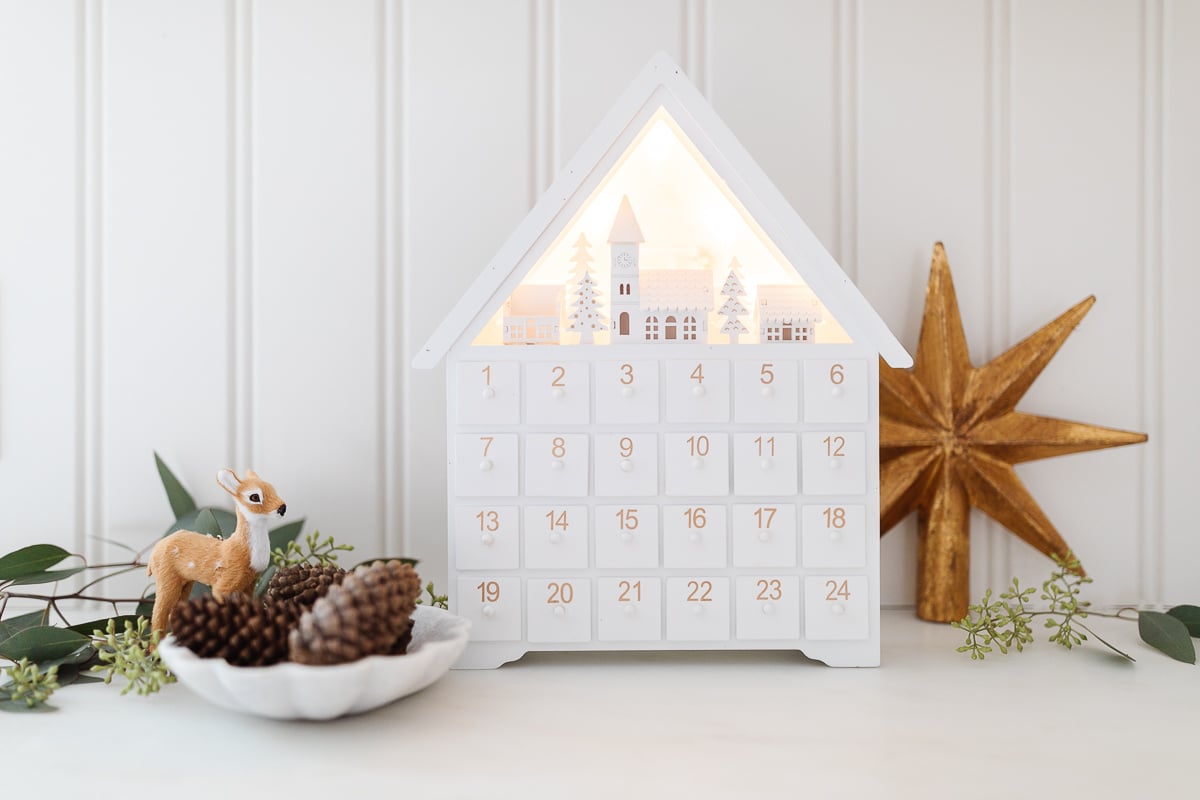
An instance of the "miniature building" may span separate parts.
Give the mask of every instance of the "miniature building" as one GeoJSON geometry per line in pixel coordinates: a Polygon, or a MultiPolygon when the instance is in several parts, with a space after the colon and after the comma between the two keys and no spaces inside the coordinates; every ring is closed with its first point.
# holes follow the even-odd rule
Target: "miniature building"
{"type": "Polygon", "coordinates": [[[909,367],[912,360],[855,286],[677,66],[661,54],[652,61],[468,289],[413,361],[419,369],[446,363],[448,561],[451,609],[472,621],[471,639],[458,667],[495,667],[533,650],[798,649],[833,666],[867,666],[879,663],[879,362],[909,367]],[[590,242],[606,240],[610,251],[594,274],[590,242]],[[757,324],[747,328],[740,318],[754,310],[757,324]],[[504,347],[517,341],[549,346],[504,347]]]}
{"type": "Polygon", "coordinates": [[[558,344],[560,340],[560,316],[564,293],[561,286],[523,285],[515,290],[504,305],[503,329],[504,343],[533,345],[544,344],[558,344]]]}
{"type": "Polygon", "coordinates": [[[755,303],[760,342],[781,342],[812,343],[816,341],[816,325],[822,320],[819,303],[809,290],[803,287],[792,285],[759,285],[755,303]]]}

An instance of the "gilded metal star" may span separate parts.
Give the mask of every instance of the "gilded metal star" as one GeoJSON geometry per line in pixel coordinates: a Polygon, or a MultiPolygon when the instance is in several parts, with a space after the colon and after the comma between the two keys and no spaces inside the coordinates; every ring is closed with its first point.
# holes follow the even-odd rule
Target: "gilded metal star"
{"type": "Polygon", "coordinates": [[[1059,455],[1144,442],[1146,435],[1017,412],[1014,407],[1095,302],[1094,295],[1081,302],[1016,346],[979,368],[972,367],[946,254],[941,243],[935,244],[917,353],[912,370],[893,369],[880,361],[881,532],[887,532],[912,511],[919,511],[917,616],[933,621],[953,621],[966,615],[969,598],[969,510],[974,505],[1045,555],[1066,556],[1070,549],[1015,472],[1013,464],[1059,455]]]}

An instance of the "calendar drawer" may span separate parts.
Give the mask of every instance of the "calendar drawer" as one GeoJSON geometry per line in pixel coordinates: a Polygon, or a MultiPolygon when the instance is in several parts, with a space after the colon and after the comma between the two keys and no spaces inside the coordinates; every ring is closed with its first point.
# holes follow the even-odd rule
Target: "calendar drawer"
{"type": "Polygon", "coordinates": [[[530,579],[527,583],[527,611],[528,639],[532,642],[585,642],[591,640],[591,598],[590,581],[585,578],[530,579]]]}
{"type": "Polygon", "coordinates": [[[458,579],[457,613],[471,621],[472,625],[470,634],[472,641],[516,641],[522,638],[521,580],[517,578],[499,578],[476,576],[463,576],[458,579]]]}
{"type": "Polygon", "coordinates": [[[814,640],[847,640],[866,639],[869,635],[870,614],[868,580],[863,576],[832,576],[805,577],[804,601],[805,607],[805,637],[814,640]]]}
{"type": "Polygon", "coordinates": [[[589,437],[585,434],[528,434],[525,438],[525,490],[527,495],[535,497],[581,497],[588,495],[589,457],[589,437]]]}
{"type": "Polygon", "coordinates": [[[717,641],[730,639],[730,614],[729,577],[700,577],[667,578],[666,607],[667,639],[674,641],[717,641]]]}
{"type": "Polygon", "coordinates": [[[596,372],[595,401],[597,422],[602,424],[639,423],[656,423],[659,418],[659,386],[658,363],[654,361],[606,361],[597,363],[596,372]]]}
{"type": "Polygon", "coordinates": [[[868,383],[869,379],[867,362],[855,359],[839,360],[808,360],[804,366],[804,419],[808,422],[822,423],[863,422],[868,419],[868,383]]]}
{"type": "Polygon", "coordinates": [[[532,569],[585,569],[588,564],[588,510],[586,506],[528,506],[525,510],[524,528],[525,566],[532,569]]]}
{"type": "Polygon", "coordinates": [[[668,505],[663,507],[663,564],[669,568],[720,568],[727,566],[727,531],[726,508],[722,505],[668,505]]]}
{"type": "Polygon", "coordinates": [[[665,398],[665,415],[668,422],[686,423],[693,422],[728,422],[730,418],[730,366],[728,361],[707,359],[682,361],[674,360],[666,362],[666,372],[663,390],[665,398]]]}
{"type": "Polygon", "coordinates": [[[734,421],[754,424],[773,423],[797,423],[799,416],[799,391],[798,366],[795,361],[736,361],[734,368],[734,421]]]}
{"type": "Polygon", "coordinates": [[[455,491],[459,496],[496,497],[511,497],[517,495],[518,479],[518,438],[516,434],[463,434],[455,437],[455,491]]]}
{"type": "Polygon", "coordinates": [[[595,437],[595,491],[597,496],[606,497],[620,496],[641,497],[658,495],[658,457],[657,436],[652,433],[631,434],[600,434],[595,437]]]}
{"type": "Polygon", "coordinates": [[[664,435],[665,459],[665,480],[666,494],[676,496],[723,496],[728,494],[729,478],[728,433],[672,433],[664,435]]]}
{"type": "Polygon", "coordinates": [[[805,505],[802,512],[802,558],[805,567],[828,568],[843,568],[864,567],[866,563],[866,518],[865,507],[861,505],[805,505]]]}
{"type": "Polygon", "coordinates": [[[658,508],[653,505],[629,505],[625,506],[606,505],[595,508],[595,561],[598,568],[653,568],[659,566],[659,531],[658,508]]]}
{"type": "Polygon", "coordinates": [[[737,578],[735,603],[736,607],[736,631],[738,640],[792,640],[800,638],[800,603],[799,578],[795,576],[767,576],[741,576],[737,578]]]}
{"type": "Polygon", "coordinates": [[[526,421],[533,425],[587,424],[590,420],[590,391],[589,368],[587,362],[573,362],[551,363],[535,362],[527,365],[525,387],[526,421]]]}
{"type": "Polygon", "coordinates": [[[796,554],[797,542],[796,507],[789,504],[734,504],[732,518],[733,562],[736,567],[795,567],[797,558],[796,554]]]}
{"type": "Polygon", "coordinates": [[[797,438],[794,433],[765,433],[743,433],[734,435],[734,491],[736,495],[786,496],[796,496],[798,480],[797,438]]]}
{"type": "Polygon", "coordinates": [[[515,569],[519,567],[519,508],[514,506],[460,506],[455,509],[455,564],[458,569],[515,569]]]}
{"type": "Polygon", "coordinates": [[[804,494],[811,495],[838,494],[849,495],[863,494],[866,490],[866,438],[863,432],[819,432],[802,434],[802,477],[804,494]]]}
{"type": "Polygon", "coordinates": [[[518,364],[511,362],[468,362],[457,365],[457,421],[462,424],[517,424],[520,419],[520,370],[518,364]]]}
{"type": "Polygon", "coordinates": [[[597,581],[598,603],[598,639],[602,641],[652,641],[662,639],[661,580],[654,577],[627,577],[623,578],[602,578],[597,581]]]}

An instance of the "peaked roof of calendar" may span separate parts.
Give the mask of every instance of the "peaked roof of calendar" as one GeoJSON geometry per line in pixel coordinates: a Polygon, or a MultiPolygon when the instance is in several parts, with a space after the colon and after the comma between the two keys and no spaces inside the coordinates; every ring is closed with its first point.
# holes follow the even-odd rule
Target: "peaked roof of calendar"
{"type": "Polygon", "coordinates": [[[492,309],[501,304],[570,222],[634,141],[643,126],[660,108],[665,110],[770,240],[792,265],[802,265],[802,278],[844,328],[854,342],[872,345],[892,367],[910,367],[913,360],[870,304],[704,98],[669,57],[660,52],[646,66],[465,293],[413,359],[414,368],[433,368],[460,340],[470,342],[489,319],[492,309]]]}

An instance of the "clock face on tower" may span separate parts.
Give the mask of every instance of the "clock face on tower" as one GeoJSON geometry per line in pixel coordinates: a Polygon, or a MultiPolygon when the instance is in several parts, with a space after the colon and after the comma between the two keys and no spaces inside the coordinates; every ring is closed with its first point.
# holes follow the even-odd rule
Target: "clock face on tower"
{"type": "Polygon", "coordinates": [[[633,265],[633,255],[627,252],[622,252],[617,256],[616,261],[617,266],[627,269],[633,265]]]}

